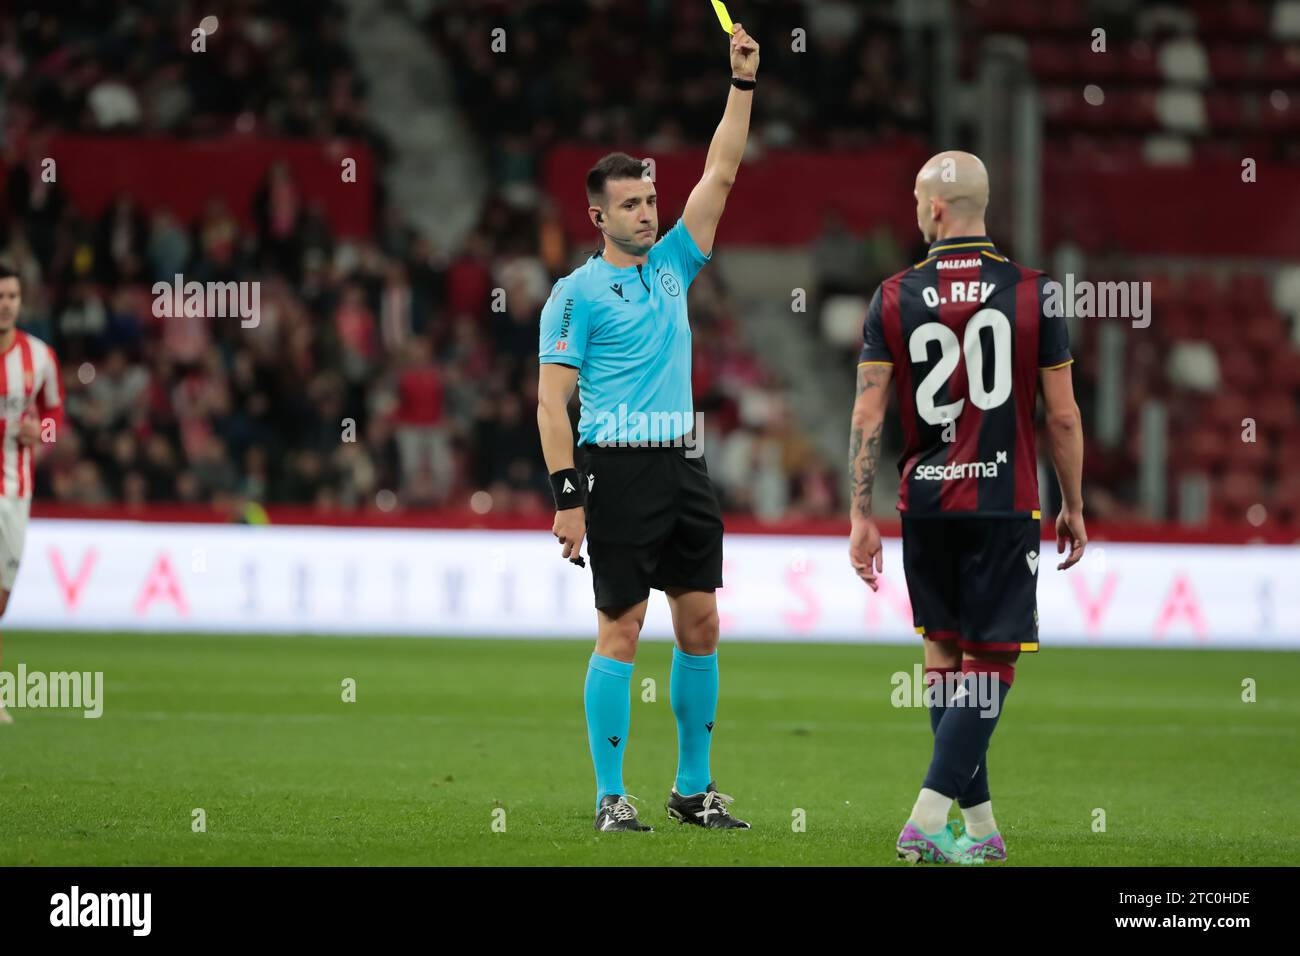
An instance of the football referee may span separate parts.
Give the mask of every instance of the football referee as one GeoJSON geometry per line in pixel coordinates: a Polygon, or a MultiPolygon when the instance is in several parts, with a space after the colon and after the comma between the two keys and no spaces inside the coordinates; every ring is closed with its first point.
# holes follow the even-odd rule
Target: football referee
{"type": "Polygon", "coordinates": [[[680,220],[658,241],[657,197],[649,166],[621,152],[604,157],[587,175],[588,216],[603,236],[603,249],[556,284],[540,318],[538,425],[556,504],[553,532],[562,544],[562,558],[579,564],[582,541],[587,537],[597,614],[597,641],[587,669],[584,695],[589,744],[596,771],[597,831],[649,831],[628,799],[621,771],[629,734],[631,674],[651,588],[664,591],[670,606],[676,639],[670,682],[671,705],[678,726],[678,772],[666,805],[672,819],[708,828],[749,828],[727,811],[731,798],[717,791],[708,764],[718,693],[718,617],[715,590],[721,586],[723,522],[704,460],[695,456],[687,289],[711,256],[715,233],[746,146],[760,48],[737,23],[730,38],[731,85],[725,111],[708,151],[703,176],[691,192],[680,220]],[[579,469],[566,405],[580,385],[579,469]]]}

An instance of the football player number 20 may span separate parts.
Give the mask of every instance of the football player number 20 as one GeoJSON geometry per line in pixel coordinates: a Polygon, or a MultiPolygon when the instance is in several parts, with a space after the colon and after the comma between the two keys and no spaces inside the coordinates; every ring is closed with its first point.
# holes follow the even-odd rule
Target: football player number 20
{"type": "Polygon", "coordinates": [[[1011,325],[1005,314],[998,309],[984,308],[974,314],[966,325],[962,343],[949,327],[937,321],[921,325],[912,334],[909,341],[910,357],[913,363],[926,362],[929,357],[929,343],[939,342],[941,353],[938,362],[919,384],[916,391],[916,407],[922,419],[931,425],[940,425],[956,419],[963,410],[965,398],[943,405],[935,405],[935,396],[942,385],[951,376],[964,353],[967,373],[967,390],[971,401],[981,410],[990,410],[1002,404],[1010,397],[1012,386],[1011,359],[1011,325]],[[991,330],[993,346],[993,383],[991,389],[985,389],[984,350],[980,332],[985,329],[991,330]]]}

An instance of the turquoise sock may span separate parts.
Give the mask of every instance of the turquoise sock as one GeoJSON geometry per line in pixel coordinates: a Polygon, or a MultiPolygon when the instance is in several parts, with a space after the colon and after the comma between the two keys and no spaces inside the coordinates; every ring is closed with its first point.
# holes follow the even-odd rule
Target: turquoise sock
{"type": "Polygon", "coordinates": [[[688,795],[703,792],[712,781],[709,762],[709,752],[719,690],[719,679],[717,653],[702,656],[688,655],[675,646],[670,679],[670,696],[672,709],[677,721],[679,749],[678,765],[675,785],[679,794],[688,795]]]}
{"type": "Polygon", "coordinates": [[[622,768],[630,722],[630,683],[634,665],[593,653],[590,659],[584,690],[584,701],[590,747],[596,776],[597,790],[596,803],[609,794],[624,795],[622,768]]]}

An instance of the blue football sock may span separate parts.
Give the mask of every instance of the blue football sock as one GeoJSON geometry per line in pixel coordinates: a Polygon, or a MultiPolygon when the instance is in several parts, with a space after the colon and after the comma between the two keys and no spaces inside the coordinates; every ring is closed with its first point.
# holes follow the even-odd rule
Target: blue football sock
{"type": "MultiPolygon", "coordinates": [[[[935,688],[933,699],[929,704],[929,715],[933,733],[937,735],[940,723],[944,715],[947,703],[949,675],[961,672],[959,668],[925,667],[927,690],[931,681],[939,681],[942,689],[935,688]]],[[[966,808],[976,806],[991,799],[989,790],[987,766],[987,754],[985,754],[972,778],[958,797],[959,807],[966,808]]]]}
{"type": "Polygon", "coordinates": [[[679,794],[688,795],[703,792],[712,781],[709,763],[709,752],[716,711],[719,687],[717,653],[699,656],[686,654],[675,646],[670,679],[670,699],[678,730],[679,754],[675,786],[679,794]]]}
{"type": "Polygon", "coordinates": [[[933,734],[937,734],[940,723],[944,714],[948,695],[947,687],[950,674],[956,673],[959,669],[927,666],[925,670],[925,684],[926,702],[933,734]]]}
{"type": "Polygon", "coordinates": [[[634,665],[593,653],[590,659],[584,690],[584,701],[590,747],[596,776],[597,790],[597,807],[602,798],[609,794],[625,795],[622,772],[623,760],[630,723],[630,684],[634,665]]]}
{"type": "Polygon", "coordinates": [[[987,753],[986,753],[974,775],[957,799],[959,807],[964,810],[974,807],[991,800],[988,780],[987,761],[987,753]]]}
{"type": "MultiPolygon", "coordinates": [[[[948,797],[974,799],[985,795],[975,786],[980,769],[984,766],[989,743],[1011,686],[1012,666],[1002,665],[995,668],[983,669],[978,673],[967,669],[962,684],[958,684],[958,694],[965,688],[962,705],[950,700],[945,708],[935,733],[934,752],[923,786],[948,797]],[[992,695],[989,700],[984,700],[981,687],[992,695]],[[994,710],[993,697],[998,701],[994,710]]],[[[971,807],[982,800],[976,800],[962,804],[971,807]]]]}

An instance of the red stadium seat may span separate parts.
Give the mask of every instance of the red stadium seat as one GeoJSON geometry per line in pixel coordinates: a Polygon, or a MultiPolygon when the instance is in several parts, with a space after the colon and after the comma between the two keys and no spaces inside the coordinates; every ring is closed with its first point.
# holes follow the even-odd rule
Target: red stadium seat
{"type": "Polygon", "coordinates": [[[1224,389],[1244,393],[1252,393],[1260,384],[1257,364],[1248,351],[1240,347],[1219,349],[1218,354],[1221,384],[1224,389]]]}
{"type": "Polygon", "coordinates": [[[1062,42],[1037,40],[1030,45],[1030,68],[1033,75],[1041,81],[1052,82],[1066,81],[1087,72],[1080,62],[1077,46],[1062,42]]]}
{"type": "Polygon", "coordinates": [[[1242,333],[1242,340],[1259,354],[1260,362],[1266,362],[1274,350],[1285,347],[1287,342],[1287,330],[1278,316],[1256,313],[1245,321],[1242,333]]]}
{"type": "Polygon", "coordinates": [[[1206,308],[1213,304],[1217,304],[1220,298],[1221,288],[1217,280],[1210,275],[1200,272],[1194,272],[1187,276],[1183,284],[1183,290],[1188,302],[1206,308]]]}
{"type": "Polygon", "coordinates": [[[1074,104],[1075,93],[1068,89],[1060,87],[1046,87],[1039,94],[1039,106],[1045,120],[1049,122],[1066,120],[1074,104]]]}
{"type": "Polygon", "coordinates": [[[1239,393],[1225,391],[1208,399],[1206,403],[1208,413],[1206,417],[1217,427],[1225,433],[1235,432],[1240,435],[1243,419],[1255,415],[1257,411],[1256,405],[1239,393]]]}
{"type": "Polygon", "coordinates": [[[1233,43],[1219,43],[1209,48],[1208,55],[1211,75],[1216,83],[1237,84],[1250,78],[1253,71],[1250,54],[1247,47],[1233,43]]]}
{"type": "Polygon", "coordinates": [[[1084,25],[1084,3],[1080,0],[1055,0],[1050,4],[1034,4],[1033,8],[1036,18],[1045,16],[1050,29],[1073,32],[1084,25]]]}
{"type": "Polygon", "coordinates": [[[1271,358],[1266,368],[1265,376],[1271,387],[1293,391],[1300,390],[1300,352],[1293,347],[1288,347],[1275,353],[1271,358]]]}
{"type": "Polygon", "coordinates": [[[1200,0],[1194,5],[1199,33],[1203,36],[1229,36],[1253,39],[1266,35],[1268,30],[1268,13],[1264,5],[1251,0],[1200,0]]]}
{"type": "Polygon", "coordinates": [[[1275,442],[1271,471],[1275,481],[1282,483],[1292,479],[1300,481],[1300,441],[1296,441],[1300,436],[1294,429],[1287,440],[1275,442]]]}
{"type": "Polygon", "coordinates": [[[1285,108],[1279,110],[1272,103],[1271,98],[1261,94],[1261,101],[1259,105],[1260,125],[1262,129],[1275,133],[1284,132],[1300,129],[1300,94],[1287,96],[1285,100],[1285,108]]]}
{"type": "Polygon", "coordinates": [[[1215,91],[1206,94],[1205,98],[1207,117],[1210,128],[1215,131],[1237,131],[1247,126],[1247,116],[1241,95],[1235,92],[1215,91]]]}
{"type": "Polygon", "coordinates": [[[1005,0],[1001,5],[1008,7],[1009,26],[1020,32],[1032,32],[1040,28],[1043,11],[1042,5],[1031,0],[1005,0]]]}
{"type": "Polygon", "coordinates": [[[1263,156],[1271,154],[1272,146],[1267,142],[1262,143],[1255,139],[1247,139],[1240,136],[1235,137],[1205,140],[1198,142],[1195,147],[1195,161],[1199,163],[1223,165],[1238,165],[1243,155],[1256,156],[1263,156]]]}
{"type": "Polygon", "coordinates": [[[1088,35],[1088,45],[1083,48],[1085,52],[1075,61],[1078,68],[1077,77],[1084,82],[1097,82],[1107,89],[1126,78],[1127,68],[1126,58],[1122,50],[1109,47],[1106,52],[1092,52],[1091,39],[1088,35]]]}
{"type": "Polygon", "coordinates": [[[1154,307],[1158,309],[1169,309],[1182,307],[1181,290],[1171,277],[1166,273],[1155,273],[1144,277],[1145,281],[1150,281],[1154,307]]]}
{"type": "Polygon", "coordinates": [[[1222,365],[1225,351],[1240,350],[1241,336],[1231,313],[1220,311],[1210,313],[1202,312],[1200,336],[1205,340],[1214,345],[1219,354],[1221,378],[1223,374],[1222,365]]]}
{"type": "Polygon", "coordinates": [[[1119,107],[1120,121],[1125,128],[1147,131],[1156,130],[1160,125],[1156,104],[1157,94],[1147,90],[1138,90],[1118,94],[1120,101],[1119,107]]]}
{"type": "Polygon", "coordinates": [[[1064,88],[1059,116],[1060,120],[1070,125],[1090,129],[1108,129],[1120,124],[1126,107],[1123,93],[1102,90],[1106,94],[1101,104],[1093,105],[1085,100],[1082,85],[1064,88]]]}
{"type": "Polygon", "coordinates": [[[1230,277],[1228,287],[1230,299],[1238,304],[1255,309],[1262,310],[1270,307],[1270,282],[1266,275],[1257,273],[1237,272],[1230,277]]]}
{"type": "Polygon", "coordinates": [[[1283,87],[1294,87],[1300,83],[1300,46],[1294,44],[1271,48],[1266,55],[1263,71],[1263,79],[1269,85],[1283,87]]]}
{"type": "Polygon", "coordinates": [[[1255,435],[1256,440],[1252,442],[1243,441],[1243,430],[1238,422],[1238,426],[1224,433],[1227,450],[1226,469],[1231,470],[1239,469],[1262,478],[1270,472],[1274,456],[1274,444],[1256,428],[1255,435]]]}
{"type": "Polygon", "coordinates": [[[1185,439],[1185,448],[1177,446],[1173,449],[1173,456],[1177,458],[1180,464],[1198,471],[1215,471],[1227,458],[1228,448],[1223,439],[1223,434],[1221,430],[1210,425],[1204,425],[1191,432],[1185,439]]]}
{"type": "Polygon", "coordinates": [[[1201,323],[1198,316],[1186,309],[1175,307],[1162,309],[1157,300],[1153,307],[1154,313],[1158,316],[1158,320],[1153,320],[1152,326],[1164,343],[1173,343],[1198,339],[1201,323]]]}
{"type": "Polygon", "coordinates": [[[993,32],[1031,32],[1039,26],[1038,13],[1040,7],[1031,0],[989,0],[989,2],[977,2],[970,5],[970,9],[975,19],[987,30],[993,32]]]}
{"type": "Polygon", "coordinates": [[[1161,80],[1161,72],[1152,46],[1145,41],[1140,40],[1126,46],[1123,51],[1124,72],[1129,81],[1138,84],[1148,84],[1161,80]]]}
{"type": "Polygon", "coordinates": [[[1222,507],[1230,515],[1238,515],[1243,519],[1249,507],[1264,502],[1264,485],[1259,473],[1246,470],[1232,470],[1215,484],[1213,496],[1216,507],[1222,507]]]}

